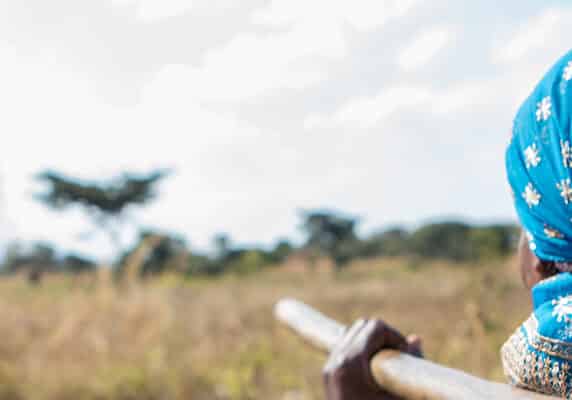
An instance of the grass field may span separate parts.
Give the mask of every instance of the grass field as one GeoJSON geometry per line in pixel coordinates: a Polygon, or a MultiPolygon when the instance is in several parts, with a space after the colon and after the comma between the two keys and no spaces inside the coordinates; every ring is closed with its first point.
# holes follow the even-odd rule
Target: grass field
{"type": "Polygon", "coordinates": [[[194,281],[169,276],[128,289],[117,289],[110,285],[61,277],[48,278],[39,289],[31,287],[22,279],[10,278],[0,281],[0,399],[75,399],[147,400],[164,399],[322,399],[320,369],[325,356],[312,350],[272,319],[272,305],[283,296],[296,297],[347,323],[360,316],[381,317],[408,333],[417,333],[423,337],[427,358],[489,378],[503,380],[498,351],[501,344],[529,312],[529,300],[510,261],[495,262],[488,265],[459,265],[401,260],[359,262],[337,276],[322,270],[304,273],[290,269],[276,269],[250,276],[194,281]]]}

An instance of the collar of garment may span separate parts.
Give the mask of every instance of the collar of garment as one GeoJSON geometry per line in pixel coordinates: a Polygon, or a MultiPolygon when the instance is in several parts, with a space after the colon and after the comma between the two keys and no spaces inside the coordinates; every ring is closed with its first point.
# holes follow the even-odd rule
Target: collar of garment
{"type": "Polygon", "coordinates": [[[505,372],[511,383],[524,388],[562,398],[572,399],[572,273],[562,273],[543,281],[536,285],[532,291],[534,306],[534,313],[523,323],[503,346],[501,352],[505,372]]]}
{"type": "Polygon", "coordinates": [[[548,302],[556,301],[560,298],[568,296],[572,296],[572,273],[567,272],[565,273],[560,273],[544,280],[540,282],[532,288],[532,294],[533,306],[535,311],[548,302]]]}
{"type": "Polygon", "coordinates": [[[561,341],[567,343],[572,343],[572,273],[560,273],[539,283],[533,287],[532,292],[533,303],[534,309],[533,316],[537,324],[536,333],[541,337],[561,341]]]}

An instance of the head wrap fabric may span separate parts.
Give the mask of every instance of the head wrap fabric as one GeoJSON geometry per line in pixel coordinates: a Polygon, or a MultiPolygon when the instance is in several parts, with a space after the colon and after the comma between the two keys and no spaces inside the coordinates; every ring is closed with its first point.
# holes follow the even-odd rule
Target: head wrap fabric
{"type": "Polygon", "coordinates": [[[511,140],[506,152],[506,166],[508,178],[514,197],[515,207],[521,223],[527,232],[531,250],[542,260],[558,262],[572,262],[572,50],[552,67],[518,111],[514,122],[511,140]]]}

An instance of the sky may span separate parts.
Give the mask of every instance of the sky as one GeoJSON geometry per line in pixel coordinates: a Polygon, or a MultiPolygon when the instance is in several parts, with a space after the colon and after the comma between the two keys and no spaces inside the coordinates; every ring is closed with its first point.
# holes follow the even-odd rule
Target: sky
{"type": "Polygon", "coordinates": [[[226,231],[237,243],[270,245],[282,237],[299,237],[300,210],[322,208],[339,210],[362,219],[362,233],[394,224],[414,225],[438,218],[459,217],[476,223],[515,219],[504,175],[503,154],[517,108],[551,64],[567,51],[572,33],[572,5],[565,1],[333,0],[0,0],[0,130],[4,139],[0,147],[0,247],[14,240],[54,241],[60,248],[105,258],[114,251],[102,234],[87,235],[93,227],[78,209],[55,214],[32,198],[40,188],[33,177],[47,167],[81,179],[104,180],[124,171],[145,172],[158,167],[174,168],[175,173],[161,185],[159,200],[144,209],[132,212],[133,226],[125,231],[124,242],[130,244],[138,227],[151,227],[184,235],[193,248],[207,249],[214,234],[226,231]]]}

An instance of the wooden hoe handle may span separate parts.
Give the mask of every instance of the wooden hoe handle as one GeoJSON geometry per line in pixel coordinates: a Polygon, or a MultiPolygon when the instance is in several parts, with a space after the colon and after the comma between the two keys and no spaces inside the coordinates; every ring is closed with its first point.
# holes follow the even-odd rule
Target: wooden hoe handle
{"type": "MultiPolygon", "coordinates": [[[[386,390],[404,398],[412,400],[489,400],[493,399],[512,400],[546,400],[555,398],[515,388],[505,384],[492,382],[406,354],[391,350],[384,350],[377,354],[371,361],[371,371],[377,383],[386,390]]],[[[276,318],[285,324],[317,348],[330,352],[343,336],[347,327],[329,318],[303,303],[292,299],[283,299],[277,303],[274,310],[276,318]]]]}

